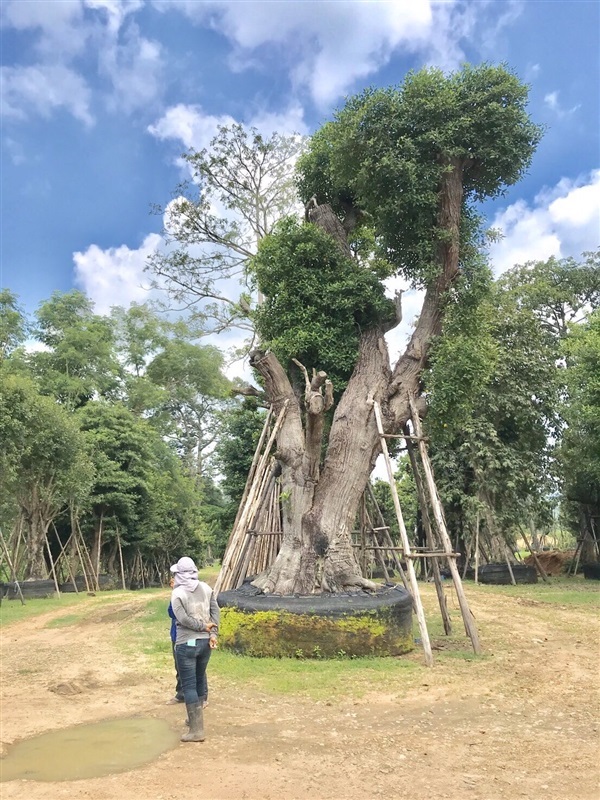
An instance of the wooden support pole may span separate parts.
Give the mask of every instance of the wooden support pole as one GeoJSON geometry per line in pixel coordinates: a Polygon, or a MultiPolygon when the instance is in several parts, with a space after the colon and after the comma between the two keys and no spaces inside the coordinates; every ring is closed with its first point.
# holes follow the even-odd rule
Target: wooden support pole
{"type": "MultiPolygon", "coordinates": [[[[407,439],[407,449],[413,473],[422,518],[428,544],[431,551],[435,550],[436,543],[431,523],[421,476],[412,440],[407,439]]],[[[448,610],[446,598],[442,583],[438,559],[434,559],[432,563],[432,570],[434,579],[434,583],[444,627],[445,634],[450,635],[452,631],[452,625],[450,616],[448,610]]]]}
{"type": "Polygon", "coordinates": [[[47,529],[44,533],[44,540],[50,562],[51,567],[51,571],[53,578],[57,594],[60,598],[60,591],[58,579],[56,572],[55,565],[52,555],[48,536],[47,529]]]}
{"type": "Polygon", "coordinates": [[[9,550],[4,538],[2,530],[0,528],[0,542],[2,546],[3,554],[5,556],[10,569],[12,578],[17,588],[17,591],[20,597],[22,605],[26,604],[24,598],[17,576],[15,569],[13,560],[11,558],[9,550]]]}
{"type": "Polygon", "coordinates": [[[521,533],[523,537],[525,543],[532,557],[540,575],[544,581],[544,582],[548,582],[548,576],[543,568],[539,559],[537,555],[533,550],[523,528],[521,526],[521,533]]]}
{"type": "Polygon", "coordinates": [[[479,548],[480,550],[479,542],[479,538],[480,520],[479,513],[477,510],[476,519],[475,546],[475,576],[474,574],[475,583],[478,584],[479,558],[479,548]]]}
{"type": "Polygon", "coordinates": [[[126,584],[122,548],[118,526],[117,524],[116,526],[117,540],[119,556],[122,585],[123,590],[126,590],[126,584]]]}
{"type": "Polygon", "coordinates": [[[379,545],[378,535],[377,534],[372,526],[372,522],[366,504],[366,496],[363,494],[363,505],[366,524],[369,526],[369,529],[372,533],[373,538],[376,544],[375,553],[376,558],[383,572],[386,583],[390,583],[390,577],[384,557],[381,551],[377,545],[379,545]]]}
{"type": "Polygon", "coordinates": [[[57,567],[62,557],[66,558],[67,564],[67,569],[74,588],[75,593],[78,594],[79,592],[76,582],[70,559],[66,550],[74,534],[71,534],[63,545],[55,525],[53,521],[52,523],[54,533],[61,548],[60,552],[55,562],[57,567]]]}
{"type": "Polygon", "coordinates": [[[370,483],[367,483],[367,489],[370,499],[373,504],[380,522],[380,527],[376,530],[382,530],[384,539],[388,546],[387,548],[391,553],[395,566],[399,573],[405,589],[410,592],[408,581],[400,560],[394,547],[390,532],[389,526],[386,526],[374,492],[370,483]]]}
{"type": "Polygon", "coordinates": [[[290,400],[286,400],[282,406],[272,430],[264,450],[258,459],[252,482],[249,487],[245,502],[237,519],[237,523],[232,530],[223,560],[221,569],[213,590],[216,597],[220,591],[229,589],[232,585],[232,573],[235,566],[234,561],[243,543],[243,539],[250,520],[255,510],[255,503],[267,466],[270,452],[284,419],[290,400]]]}
{"type": "MultiPolygon", "coordinates": [[[[452,544],[446,526],[442,507],[437,490],[430,461],[424,441],[419,440],[419,449],[432,509],[442,544],[448,554],[452,553],[452,544]]],[[[453,558],[448,558],[448,565],[452,576],[464,623],[475,653],[480,655],[481,649],[478,635],[473,616],[468,605],[456,563],[453,558]]],[[[418,437],[422,436],[420,420],[413,399],[409,398],[412,417],[413,427],[418,437]]]]}
{"type": "MultiPolygon", "coordinates": [[[[401,540],[406,556],[410,556],[411,549],[401,509],[390,458],[384,433],[380,408],[377,402],[373,400],[373,407],[382,450],[384,458],[394,505],[399,527],[401,540]]],[[[407,563],[407,570],[420,631],[426,666],[433,666],[433,657],[426,620],[412,559],[408,558],[407,563]]]]}
{"type": "Polygon", "coordinates": [[[510,560],[508,548],[505,542],[504,547],[505,559],[510,576],[512,585],[517,586],[516,581],[510,560]]]}

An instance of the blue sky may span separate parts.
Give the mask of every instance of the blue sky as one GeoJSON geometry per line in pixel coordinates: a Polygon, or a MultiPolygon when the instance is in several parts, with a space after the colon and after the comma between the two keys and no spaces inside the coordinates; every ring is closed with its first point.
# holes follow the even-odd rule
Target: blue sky
{"type": "Polygon", "coordinates": [[[165,204],[183,175],[177,157],[189,147],[206,146],[219,123],[237,121],[268,131],[311,133],[347,96],[365,87],[398,84],[409,69],[433,64],[449,71],[464,62],[507,62],[531,87],[530,114],[548,129],[527,177],[505,197],[484,208],[491,224],[502,229],[505,237],[491,252],[496,272],[530,259],[579,254],[600,245],[600,188],[599,102],[600,94],[600,3],[596,0],[516,0],[432,3],[427,0],[398,0],[394,2],[295,2],[200,2],[196,0],[3,0],[0,12],[1,57],[2,165],[0,285],[13,289],[30,312],[54,290],[84,289],[100,311],[146,299],[145,258],[160,244],[161,219],[150,214],[150,203],[165,204]]]}

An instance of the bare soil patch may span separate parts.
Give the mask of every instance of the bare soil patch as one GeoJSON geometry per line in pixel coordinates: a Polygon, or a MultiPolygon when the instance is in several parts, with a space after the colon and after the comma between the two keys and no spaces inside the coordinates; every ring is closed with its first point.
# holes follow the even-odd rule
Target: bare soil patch
{"type": "MultiPolygon", "coordinates": [[[[269,694],[231,684],[219,675],[217,663],[210,666],[211,698],[205,717],[207,740],[202,744],[182,744],[145,767],[102,778],[61,783],[18,781],[0,784],[2,800],[142,800],[169,800],[193,795],[210,800],[353,800],[393,796],[422,800],[436,798],[487,800],[526,798],[530,800],[599,800],[598,656],[599,652],[597,609],[590,605],[558,605],[520,596],[518,586],[510,593],[479,587],[466,590],[478,623],[486,656],[471,660],[467,640],[435,639],[436,666],[411,671],[404,681],[392,681],[358,697],[315,701],[305,696],[269,694]]],[[[173,689],[171,671],[150,670],[147,656],[135,651],[124,654],[114,639],[121,625],[130,625],[149,598],[115,594],[113,603],[95,608],[93,597],[86,618],[63,627],[45,627],[66,612],[60,609],[7,626],[2,634],[1,740],[5,744],[32,735],[85,722],[140,714],[168,720],[177,729],[182,728],[183,707],[164,705],[173,689]]],[[[432,586],[424,588],[426,608],[435,616],[432,586]]],[[[422,653],[417,649],[408,658],[421,665],[422,653]]],[[[455,609],[452,615],[457,629],[461,620],[455,609]]]]}

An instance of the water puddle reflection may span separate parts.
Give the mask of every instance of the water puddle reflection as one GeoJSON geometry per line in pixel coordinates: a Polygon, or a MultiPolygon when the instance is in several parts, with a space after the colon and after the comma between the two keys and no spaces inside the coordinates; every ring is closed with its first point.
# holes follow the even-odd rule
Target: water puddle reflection
{"type": "Polygon", "coordinates": [[[18,779],[25,779],[41,781],[68,781],[103,776],[133,769],[156,759],[160,755],[178,744],[179,735],[171,729],[166,721],[152,718],[131,718],[105,721],[58,730],[20,741],[9,747],[8,753],[0,762],[0,782],[18,779]]]}

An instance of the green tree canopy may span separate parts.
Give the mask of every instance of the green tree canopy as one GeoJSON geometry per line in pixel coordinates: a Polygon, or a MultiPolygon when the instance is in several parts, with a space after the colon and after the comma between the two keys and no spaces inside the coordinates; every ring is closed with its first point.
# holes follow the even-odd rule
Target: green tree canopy
{"type": "Polygon", "coordinates": [[[465,203],[497,196],[519,180],[527,169],[543,130],[531,122],[526,110],[528,90],[505,66],[465,66],[461,70],[447,75],[435,68],[408,74],[401,87],[368,90],[350,99],[332,122],[327,123],[313,136],[308,153],[299,160],[299,189],[304,202],[314,195],[319,202],[328,202],[341,216],[354,215],[373,228],[380,253],[391,265],[391,270],[419,283],[430,279],[439,269],[438,248],[448,234],[439,223],[439,189],[442,177],[454,165],[461,165],[465,203]]]}

